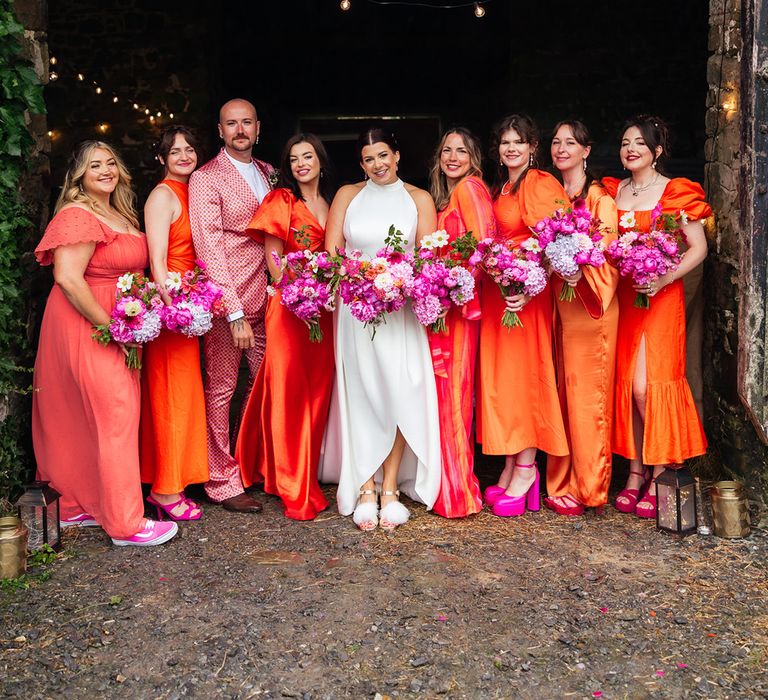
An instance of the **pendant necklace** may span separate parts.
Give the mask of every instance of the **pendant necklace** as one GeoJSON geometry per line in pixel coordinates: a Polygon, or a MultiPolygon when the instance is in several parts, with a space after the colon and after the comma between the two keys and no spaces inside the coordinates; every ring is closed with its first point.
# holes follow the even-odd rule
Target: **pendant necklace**
{"type": "Polygon", "coordinates": [[[637,197],[640,192],[644,192],[656,183],[659,177],[659,173],[657,171],[654,177],[648,184],[641,187],[637,187],[634,182],[631,177],[629,184],[632,192],[632,196],[637,197]]]}
{"type": "Polygon", "coordinates": [[[502,187],[500,192],[501,196],[504,196],[510,193],[512,189],[512,184],[511,180],[508,180],[502,187]],[[509,186],[509,188],[505,193],[505,187],[506,187],[509,186]]]}

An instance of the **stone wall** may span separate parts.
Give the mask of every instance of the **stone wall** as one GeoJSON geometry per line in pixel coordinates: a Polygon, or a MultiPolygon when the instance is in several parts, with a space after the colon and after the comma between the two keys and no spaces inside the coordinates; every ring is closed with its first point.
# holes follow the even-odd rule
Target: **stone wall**
{"type": "Polygon", "coordinates": [[[767,233],[757,229],[751,211],[761,183],[765,186],[765,173],[755,173],[755,152],[752,146],[752,117],[756,98],[751,61],[755,41],[767,42],[754,31],[760,0],[710,0],[710,23],[708,77],[706,164],[705,186],[715,213],[714,223],[710,228],[710,251],[705,270],[707,297],[705,348],[704,352],[706,429],[714,447],[714,455],[723,476],[732,476],[745,480],[753,497],[764,504],[768,495],[768,452],[762,432],[749,418],[756,417],[747,407],[756,402],[751,387],[764,387],[764,380],[759,371],[765,357],[764,347],[758,338],[760,329],[748,321],[754,308],[764,308],[765,288],[752,282],[765,272],[766,258],[753,260],[753,243],[767,233]]]}

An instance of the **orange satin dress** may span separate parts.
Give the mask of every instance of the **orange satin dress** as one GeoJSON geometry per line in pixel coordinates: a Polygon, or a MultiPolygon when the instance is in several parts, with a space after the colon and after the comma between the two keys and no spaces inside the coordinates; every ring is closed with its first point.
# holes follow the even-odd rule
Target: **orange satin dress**
{"type": "MultiPolygon", "coordinates": [[[[613,451],[629,459],[641,459],[644,465],[680,464],[686,459],[706,453],[707,441],[686,377],[686,332],[683,282],[680,278],[663,289],[650,299],[650,309],[641,309],[634,306],[635,293],[630,277],[621,277],[618,286],[620,313],[617,353],[615,404],[613,432],[613,451]],[[643,335],[646,342],[647,396],[642,455],[636,453],[632,420],[633,399],[632,386],[638,349],[643,335]]],[[[705,219],[712,213],[700,185],[684,178],[675,178],[668,182],[660,200],[664,212],[677,215],[684,210],[690,222],[705,219]]],[[[634,211],[637,230],[648,231],[651,224],[651,211],[634,211]]],[[[603,183],[615,198],[620,181],[614,178],[605,178],[603,183]]],[[[619,210],[619,234],[624,233],[620,219],[626,212],[619,210]]]]}
{"type": "MultiPolygon", "coordinates": [[[[164,329],[158,338],[145,346],[142,362],[142,391],[140,441],[141,481],[149,484],[155,493],[169,495],[181,493],[188,484],[207,482],[209,475],[206,436],[206,415],[201,368],[199,339],[187,337],[164,329]]],[[[181,204],[181,214],[170,226],[168,239],[167,266],[169,272],[185,272],[194,268],[195,254],[191,233],[188,204],[188,184],[164,179],[162,183],[172,190],[181,204]]]]}
{"type": "MultiPolygon", "coordinates": [[[[286,517],[298,520],[311,520],[329,506],[318,484],[318,465],[334,380],[334,355],[332,314],[321,314],[320,324],[324,339],[319,343],[310,342],[307,325],[282,305],[278,294],[269,299],[265,317],[267,343],[264,357],[243,415],[235,452],[245,486],[263,482],[265,492],[279,496],[283,501],[286,517]]],[[[309,235],[309,250],[316,251],[324,248],[325,232],[304,202],[282,187],[271,192],[264,199],[245,232],[260,242],[267,234],[284,241],[284,254],[302,249],[294,234],[305,226],[304,232],[309,235]]]]}
{"type": "MultiPolygon", "coordinates": [[[[442,469],[440,489],[433,508],[435,513],[450,518],[462,517],[482,511],[482,500],[479,483],[474,473],[473,403],[480,314],[479,289],[476,289],[476,297],[462,308],[451,307],[446,317],[447,333],[428,333],[436,382],[441,438],[441,459],[442,469]]],[[[496,228],[490,192],[482,180],[476,177],[467,177],[454,188],[447,205],[438,215],[438,229],[447,230],[450,242],[470,231],[478,241],[494,235],[496,228]]]]}
{"type": "MultiPolygon", "coordinates": [[[[559,394],[571,454],[563,457],[547,456],[547,491],[550,496],[562,496],[569,494],[586,506],[595,507],[607,503],[612,467],[611,432],[614,396],[615,364],[619,307],[616,291],[619,276],[616,268],[607,263],[598,268],[587,266],[583,268],[583,276],[575,288],[576,298],[570,302],[558,299],[564,282],[553,276],[552,290],[556,306],[555,335],[559,394]]],[[[610,194],[596,182],[589,187],[585,201],[590,212],[602,222],[603,240],[606,246],[617,237],[618,221],[616,205],[610,194]]]]}
{"type": "MultiPolygon", "coordinates": [[[[93,326],[68,300],[58,285],[54,285],[46,304],[34,369],[32,403],[32,436],[39,478],[46,480],[61,494],[61,517],[68,518],[88,512],[112,538],[130,538],[145,525],[139,469],[138,437],[140,405],[140,373],[126,366],[124,353],[115,342],[104,347],[92,339],[93,326]]],[[[55,215],[34,253],[40,265],[51,265],[56,247],[83,243],[95,243],[95,249],[84,272],[84,278],[98,303],[108,312],[114,307],[117,278],[128,272],[142,272],[148,262],[146,237],[114,231],[88,211],[71,206],[55,215]]]]}
{"type": "MultiPolygon", "coordinates": [[[[497,285],[485,278],[481,292],[479,375],[477,398],[477,434],[484,453],[494,455],[514,455],[527,448],[535,447],[550,454],[563,456],[569,453],[558,394],[553,356],[553,297],[546,289],[530,301],[518,315],[524,327],[507,329],[501,325],[505,304],[497,285]]],[[[528,228],[568,203],[568,198],[560,183],[552,176],[540,170],[530,169],[517,191],[499,195],[493,204],[498,236],[518,244],[535,234],[528,228]]]]}

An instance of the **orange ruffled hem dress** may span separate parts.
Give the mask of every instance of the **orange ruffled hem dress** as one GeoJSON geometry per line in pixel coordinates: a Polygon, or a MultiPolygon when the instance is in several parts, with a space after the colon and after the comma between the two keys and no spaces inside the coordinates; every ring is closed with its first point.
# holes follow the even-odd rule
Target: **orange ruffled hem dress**
{"type": "MultiPolygon", "coordinates": [[[[141,481],[150,484],[153,492],[168,495],[181,493],[188,484],[207,482],[209,475],[206,436],[206,417],[200,358],[199,338],[189,338],[180,333],[163,330],[159,337],[145,346],[142,362],[142,390],[140,435],[141,481]]],[[[170,226],[168,243],[167,264],[168,271],[183,273],[194,268],[195,254],[190,227],[187,184],[171,180],[163,180],[181,202],[182,212],[170,226]]]]}
{"type": "MultiPolygon", "coordinates": [[[[451,518],[463,517],[483,510],[479,483],[474,473],[473,403],[480,316],[479,289],[476,289],[476,297],[462,308],[451,307],[446,317],[447,333],[428,333],[435,374],[440,425],[442,474],[438,496],[433,507],[434,513],[451,518]]],[[[446,208],[439,212],[437,228],[448,232],[450,242],[470,231],[478,241],[495,235],[495,222],[490,193],[482,179],[469,177],[461,181],[453,190],[446,208]]]]}
{"type": "MultiPolygon", "coordinates": [[[[144,512],[139,472],[138,436],[140,407],[140,373],[126,366],[124,353],[115,342],[103,346],[93,340],[91,323],[69,302],[58,285],[54,285],[46,303],[33,376],[32,435],[39,478],[49,481],[62,497],[60,502],[62,518],[71,518],[83,513],[90,514],[112,538],[129,538],[144,526],[144,512]]],[[[84,278],[99,304],[108,312],[114,307],[117,278],[127,272],[142,272],[149,261],[145,237],[114,231],[86,210],[73,205],[55,215],[34,253],[41,266],[53,264],[54,250],[60,246],[95,242],[96,247],[84,273],[84,278]]]]}
{"type": "MultiPolygon", "coordinates": [[[[641,459],[645,465],[680,464],[686,459],[706,453],[707,442],[685,373],[686,331],[683,283],[680,279],[665,287],[650,300],[650,310],[634,307],[635,292],[630,277],[621,277],[618,286],[620,313],[617,353],[615,406],[613,433],[613,451],[629,459],[641,459]],[[644,335],[646,341],[647,397],[642,456],[636,454],[632,420],[632,383],[639,344],[644,335]]],[[[677,215],[683,210],[690,221],[703,220],[713,213],[704,199],[704,192],[700,185],[683,178],[675,178],[668,182],[660,200],[664,213],[677,215]]],[[[651,211],[633,211],[636,221],[635,230],[648,231],[651,225],[651,211]]],[[[617,195],[620,180],[606,177],[603,182],[613,197],[617,195]]],[[[619,234],[630,230],[621,225],[622,217],[629,212],[619,210],[619,234]]]]}
{"type": "MultiPolygon", "coordinates": [[[[329,506],[318,484],[318,466],[334,378],[333,315],[324,312],[319,320],[324,339],[318,343],[310,342],[307,325],[281,304],[279,293],[269,299],[265,317],[267,343],[265,355],[243,414],[235,455],[241,469],[244,487],[263,482],[265,492],[281,497],[287,517],[298,520],[311,520],[329,506]]],[[[303,201],[297,200],[290,190],[281,188],[270,192],[263,201],[246,230],[247,234],[260,241],[268,234],[284,241],[284,254],[304,249],[294,235],[300,231],[309,236],[309,249],[313,252],[324,248],[325,232],[303,201]]]]}
{"type": "MultiPolygon", "coordinates": [[[[527,448],[535,447],[550,454],[562,456],[568,454],[568,447],[558,394],[553,357],[553,295],[546,289],[530,301],[518,315],[524,327],[507,329],[500,324],[506,304],[496,284],[485,278],[481,292],[482,316],[480,326],[479,376],[477,398],[477,434],[484,453],[492,455],[514,455],[527,448]]],[[[566,205],[569,199],[560,183],[552,176],[540,170],[530,169],[517,191],[499,195],[493,204],[497,225],[497,236],[518,245],[534,234],[529,227],[566,205]]]]}
{"type": "MultiPolygon", "coordinates": [[[[594,507],[607,503],[612,468],[611,430],[614,398],[615,366],[619,305],[616,293],[619,275],[615,267],[607,263],[598,268],[584,267],[582,277],[575,289],[576,298],[569,302],[558,299],[564,282],[553,276],[552,292],[555,296],[556,320],[555,334],[558,383],[570,454],[563,457],[549,456],[547,462],[547,491],[550,496],[562,496],[569,494],[585,506],[594,507]]],[[[605,188],[594,182],[589,188],[585,200],[590,213],[602,222],[603,240],[606,246],[617,237],[618,220],[615,202],[605,188]]]]}

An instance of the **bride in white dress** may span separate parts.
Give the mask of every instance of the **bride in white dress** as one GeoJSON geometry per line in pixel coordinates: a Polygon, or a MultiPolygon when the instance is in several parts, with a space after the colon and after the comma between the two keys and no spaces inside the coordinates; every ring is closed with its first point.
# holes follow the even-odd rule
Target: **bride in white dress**
{"type": "MultiPolygon", "coordinates": [[[[319,473],[320,481],[338,483],[337,497],[338,509],[343,516],[351,514],[359,529],[393,528],[409,520],[409,511],[398,501],[399,491],[431,508],[438,494],[441,470],[440,438],[437,399],[431,356],[425,329],[415,317],[409,305],[387,316],[386,323],[379,326],[372,341],[371,330],[352,317],[342,302],[336,310],[335,343],[336,381],[319,473]],[[377,505],[376,482],[381,484],[381,511],[377,505]]],[[[394,135],[382,129],[369,129],[359,139],[361,165],[367,181],[341,188],[332,203],[326,227],[326,248],[333,253],[337,248],[358,249],[372,257],[382,247],[389,228],[393,224],[407,240],[406,249],[411,250],[421,237],[436,230],[436,213],[430,194],[398,179],[397,166],[400,156],[394,135]]]]}

